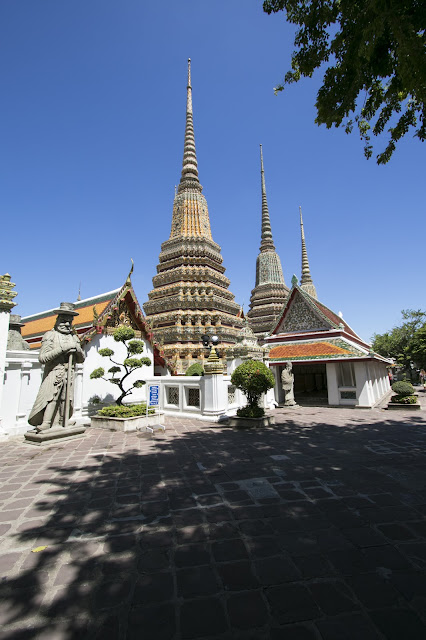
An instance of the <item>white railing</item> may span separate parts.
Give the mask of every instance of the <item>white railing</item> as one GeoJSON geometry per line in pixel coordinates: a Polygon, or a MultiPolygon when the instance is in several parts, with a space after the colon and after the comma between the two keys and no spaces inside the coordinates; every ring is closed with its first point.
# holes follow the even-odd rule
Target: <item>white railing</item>
{"type": "Polygon", "coordinates": [[[230,383],[230,376],[212,375],[204,376],[179,376],[146,378],[147,395],[150,385],[157,385],[159,389],[159,409],[166,414],[184,417],[195,417],[208,420],[218,420],[226,415],[234,415],[237,409],[245,404],[245,396],[230,383]]]}

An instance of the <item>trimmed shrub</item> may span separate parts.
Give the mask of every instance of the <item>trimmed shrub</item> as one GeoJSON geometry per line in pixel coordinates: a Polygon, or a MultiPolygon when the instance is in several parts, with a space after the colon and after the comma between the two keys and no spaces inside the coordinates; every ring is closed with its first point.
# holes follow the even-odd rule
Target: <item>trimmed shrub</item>
{"type": "Polygon", "coordinates": [[[195,362],[189,366],[185,374],[187,376],[204,376],[204,370],[200,362],[195,362]]]}
{"type": "Polygon", "coordinates": [[[416,404],[417,400],[417,396],[413,395],[408,396],[396,395],[390,398],[392,403],[405,404],[416,404]]]}
{"type": "Polygon", "coordinates": [[[261,395],[270,389],[274,387],[275,383],[274,375],[268,367],[263,363],[258,361],[248,360],[237,367],[231,377],[231,383],[245,394],[247,398],[247,406],[251,408],[255,407],[259,409],[258,405],[261,395]]]}
{"type": "Polygon", "coordinates": [[[237,410],[237,416],[241,417],[250,418],[259,418],[264,416],[265,414],[264,409],[260,407],[256,406],[250,407],[251,406],[247,406],[237,410]]]}
{"type": "MultiPolygon", "coordinates": [[[[141,404],[127,405],[111,405],[102,409],[98,411],[97,415],[101,416],[117,418],[125,418],[141,416],[146,416],[146,403],[139,403],[141,404]]],[[[148,414],[154,414],[156,410],[152,409],[148,409],[148,414]]]]}
{"type": "Polygon", "coordinates": [[[402,397],[406,396],[410,396],[414,394],[414,389],[411,383],[410,382],[402,381],[397,381],[392,385],[392,389],[397,395],[402,397]]]}

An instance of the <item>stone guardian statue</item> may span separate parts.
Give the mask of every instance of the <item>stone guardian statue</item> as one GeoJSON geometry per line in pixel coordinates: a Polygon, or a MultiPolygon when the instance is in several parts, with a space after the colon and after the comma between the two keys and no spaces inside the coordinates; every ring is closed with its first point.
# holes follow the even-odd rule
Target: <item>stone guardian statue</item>
{"type": "Polygon", "coordinates": [[[28,419],[29,424],[35,427],[36,433],[45,432],[51,428],[59,429],[68,427],[70,423],[69,419],[72,415],[74,369],[75,363],[82,363],[85,358],[78,338],[73,332],[72,325],[73,317],[79,315],[74,309],[74,303],[61,302],[60,308],[53,311],[58,315],[54,328],[44,334],[39,355],[39,361],[45,365],[43,377],[40,388],[33,407],[28,419]]]}
{"type": "Polygon", "coordinates": [[[285,395],[285,399],[284,406],[297,406],[294,396],[294,375],[292,369],[292,363],[287,361],[281,375],[282,390],[283,389],[285,395]]]}

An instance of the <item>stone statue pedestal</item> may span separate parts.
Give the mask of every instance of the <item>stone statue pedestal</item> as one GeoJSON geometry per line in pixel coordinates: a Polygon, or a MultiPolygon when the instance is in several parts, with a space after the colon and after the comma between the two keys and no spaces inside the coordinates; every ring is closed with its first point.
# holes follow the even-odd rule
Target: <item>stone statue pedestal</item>
{"type": "Polygon", "coordinates": [[[33,445],[39,446],[51,444],[57,442],[62,442],[64,441],[83,437],[86,427],[79,425],[73,425],[65,428],[63,427],[53,427],[41,432],[37,432],[34,430],[27,431],[24,435],[25,441],[23,442],[33,445]]]}

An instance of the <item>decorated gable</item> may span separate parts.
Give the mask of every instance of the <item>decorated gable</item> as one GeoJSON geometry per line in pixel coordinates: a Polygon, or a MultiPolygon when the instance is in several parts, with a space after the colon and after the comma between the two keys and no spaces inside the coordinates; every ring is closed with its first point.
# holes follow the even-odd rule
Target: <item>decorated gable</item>
{"type": "Polygon", "coordinates": [[[302,295],[299,289],[295,287],[293,290],[285,307],[279,323],[273,333],[274,334],[313,331],[324,330],[328,330],[333,327],[333,323],[329,322],[327,318],[317,310],[316,306],[310,303],[306,293],[302,295]]]}

